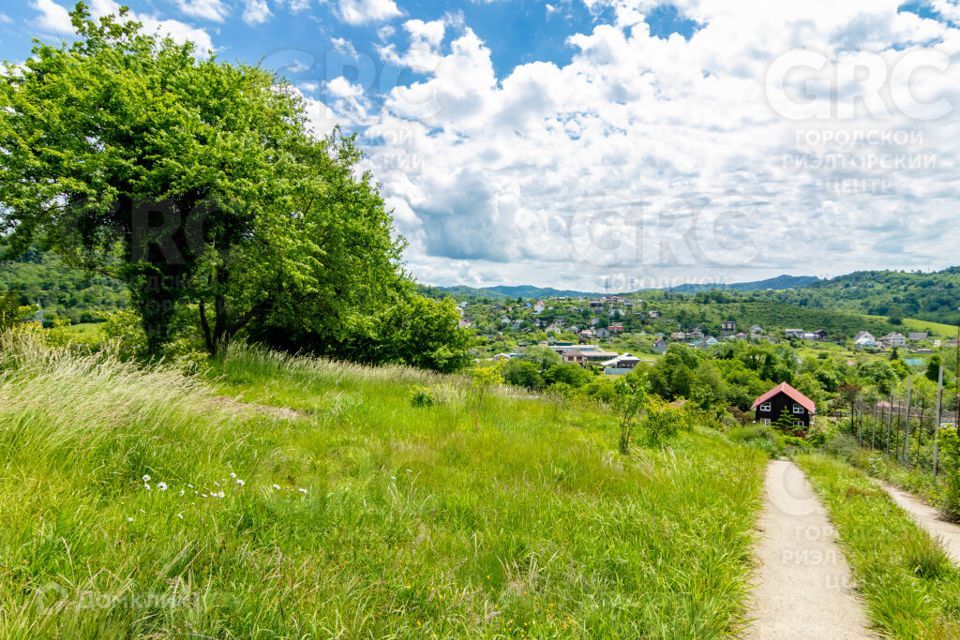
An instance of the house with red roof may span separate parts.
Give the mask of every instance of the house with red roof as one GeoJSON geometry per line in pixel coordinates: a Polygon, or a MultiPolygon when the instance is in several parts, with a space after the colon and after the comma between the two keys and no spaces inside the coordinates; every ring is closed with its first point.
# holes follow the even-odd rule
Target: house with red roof
{"type": "Polygon", "coordinates": [[[816,413],[816,404],[801,392],[784,382],[762,395],[754,401],[752,408],[756,413],[756,421],[765,424],[776,423],[786,411],[792,417],[794,426],[805,431],[813,423],[816,413]]]}

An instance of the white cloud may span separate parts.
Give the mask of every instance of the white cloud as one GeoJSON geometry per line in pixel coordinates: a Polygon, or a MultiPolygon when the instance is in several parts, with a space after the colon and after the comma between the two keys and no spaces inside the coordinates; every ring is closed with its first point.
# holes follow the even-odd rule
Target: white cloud
{"type": "Polygon", "coordinates": [[[393,0],[339,0],[338,15],[342,21],[352,25],[357,25],[382,22],[398,17],[402,14],[393,0]]]}
{"type": "Polygon", "coordinates": [[[59,34],[66,34],[73,33],[73,28],[68,10],[51,0],[34,0],[30,6],[41,14],[35,21],[36,26],[41,30],[48,33],[59,34]]]}
{"type": "Polygon", "coordinates": [[[286,5],[292,13],[298,14],[310,8],[310,0],[277,0],[278,5],[286,5]]]}
{"type": "MultiPolygon", "coordinates": [[[[145,30],[151,33],[159,33],[181,43],[190,42],[195,44],[198,55],[205,56],[213,49],[212,39],[206,31],[177,20],[167,19],[160,19],[152,15],[137,13],[131,11],[128,18],[142,23],[145,30]]],[[[35,0],[30,6],[42,14],[34,22],[41,31],[65,35],[74,33],[67,9],[51,0],[35,0]]],[[[91,15],[95,18],[117,13],[121,6],[113,0],[93,0],[90,4],[91,15]]]]}
{"type": "Polygon", "coordinates": [[[177,0],[177,5],[181,12],[189,16],[219,22],[223,22],[229,13],[229,7],[224,4],[221,0],[177,0]]]}
{"type": "Polygon", "coordinates": [[[2,12],[0,12],[0,24],[10,24],[12,23],[12,19],[6,14],[2,12]]]}
{"type": "MultiPolygon", "coordinates": [[[[857,96],[859,76],[844,77],[845,70],[872,59],[887,71],[918,50],[960,54],[960,31],[911,14],[897,14],[896,0],[854,0],[840,5],[824,0],[801,4],[760,3],[743,6],[719,0],[680,2],[680,10],[704,26],[691,37],[653,38],[641,15],[650,5],[617,0],[618,25],[601,25],[569,39],[577,54],[564,66],[541,62],[522,64],[498,79],[486,44],[468,27],[454,28],[449,22],[409,20],[403,25],[410,44],[381,46],[381,58],[424,75],[427,79],[392,88],[380,110],[353,108],[356,86],[327,86],[334,116],[351,107],[351,122],[368,123],[369,162],[396,217],[396,226],[412,242],[407,257],[411,270],[427,282],[481,284],[517,281],[598,289],[609,278],[612,288],[667,285],[689,280],[714,281],[762,278],[784,272],[824,274],[873,267],[945,267],[960,236],[948,212],[960,194],[958,125],[949,118],[927,122],[894,107],[888,85],[881,92],[890,116],[873,116],[857,96]],[[773,61],[799,47],[825,55],[821,89],[812,105],[829,107],[825,120],[787,119],[770,106],[767,72],[773,61]],[[851,118],[836,115],[850,104],[851,118]]],[[[960,65],[942,72],[930,68],[911,76],[911,91],[926,103],[944,97],[960,108],[960,65]]],[[[787,77],[787,93],[795,99],[816,86],[813,73],[787,77]]]]}
{"type": "Polygon", "coordinates": [[[252,26],[264,23],[270,18],[272,14],[266,0],[245,0],[245,8],[242,16],[245,23],[252,26]]]}

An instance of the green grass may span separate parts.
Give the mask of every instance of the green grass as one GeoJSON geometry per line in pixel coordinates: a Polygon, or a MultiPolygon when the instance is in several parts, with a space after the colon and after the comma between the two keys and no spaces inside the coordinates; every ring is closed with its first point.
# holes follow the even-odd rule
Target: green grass
{"type": "Polygon", "coordinates": [[[742,625],[755,510],[759,505],[764,455],[706,434],[685,433],[665,449],[638,449],[628,458],[615,453],[617,434],[610,416],[596,408],[493,392],[478,410],[465,380],[398,368],[370,368],[239,350],[199,380],[165,367],[144,369],[103,356],[76,356],[5,336],[0,356],[0,637],[208,637],[225,638],[330,637],[441,638],[570,637],[727,638],[742,625]],[[441,403],[427,408],[410,407],[413,385],[428,386],[441,403]]]}
{"type": "MultiPolygon", "coordinates": [[[[901,325],[908,331],[920,332],[927,331],[931,336],[946,337],[955,337],[957,333],[957,326],[930,321],[910,318],[904,318],[901,325]]],[[[886,317],[880,316],[865,315],[865,317],[875,320],[886,320],[886,317]]]]}
{"type": "Polygon", "coordinates": [[[960,638],[960,570],[953,566],[942,548],[890,499],[888,495],[864,474],[841,461],[820,455],[806,455],[796,458],[825,503],[860,590],[864,595],[871,619],[878,628],[893,638],[941,640],[960,638]]]}

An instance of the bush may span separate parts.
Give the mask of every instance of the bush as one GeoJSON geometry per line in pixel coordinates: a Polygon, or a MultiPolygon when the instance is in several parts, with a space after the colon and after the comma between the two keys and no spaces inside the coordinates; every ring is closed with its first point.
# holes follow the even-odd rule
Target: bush
{"type": "Polygon", "coordinates": [[[641,428],[644,439],[649,446],[661,446],[674,437],[682,430],[688,430],[690,426],[689,417],[683,407],[674,407],[660,400],[653,400],[649,403],[641,424],[641,428]]]}
{"type": "Polygon", "coordinates": [[[783,435],[778,432],[771,427],[757,424],[731,428],[727,433],[728,437],[731,441],[762,450],[771,458],[780,457],[784,452],[786,444],[783,435]]]}
{"type": "Polygon", "coordinates": [[[960,521],[960,439],[954,429],[941,430],[941,449],[944,455],[942,467],[944,478],[944,485],[942,505],[944,511],[955,520],[960,521]]]}
{"type": "Polygon", "coordinates": [[[430,389],[423,386],[414,386],[410,402],[412,407],[418,408],[434,406],[437,402],[437,401],[430,389]]]}

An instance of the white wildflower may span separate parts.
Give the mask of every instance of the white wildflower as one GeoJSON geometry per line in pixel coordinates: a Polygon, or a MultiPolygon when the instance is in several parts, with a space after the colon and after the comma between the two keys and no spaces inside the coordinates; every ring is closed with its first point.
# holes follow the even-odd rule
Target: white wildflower
{"type": "Polygon", "coordinates": [[[281,486],[277,484],[273,484],[272,487],[275,490],[280,490],[281,486]]]}
{"type": "Polygon", "coordinates": [[[245,485],[245,481],[242,479],[236,479],[236,484],[242,487],[243,486],[245,485]]]}
{"type": "Polygon", "coordinates": [[[182,513],[178,513],[176,517],[182,520],[183,520],[183,515],[182,513]]]}
{"type": "Polygon", "coordinates": [[[182,489],[178,491],[180,496],[184,496],[185,495],[185,491],[186,490],[182,489]]]}
{"type": "Polygon", "coordinates": [[[157,483],[157,488],[161,491],[166,491],[168,487],[168,485],[164,482],[161,482],[157,483]]]}
{"type": "Polygon", "coordinates": [[[150,491],[152,488],[150,484],[144,484],[144,488],[148,491],[150,491]]]}
{"type": "Polygon", "coordinates": [[[230,472],[229,476],[231,479],[235,479],[236,478],[236,474],[234,472],[230,472]]]}
{"type": "Polygon", "coordinates": [[[132,522],[135,520],[131,517],[127,517],[127,522],[132,522]]]}
{"type": "Polygon", "coordinates": [[[308,491],[306,488],[299,488],[298,491],[305,495],[309,492],[308,491]]]}
{"type": "Polygon", "coordinates": [[[142,479],[145,484],[151,480],[151,476],[148,474],[146,474],[142,476],[142,479]]]}

